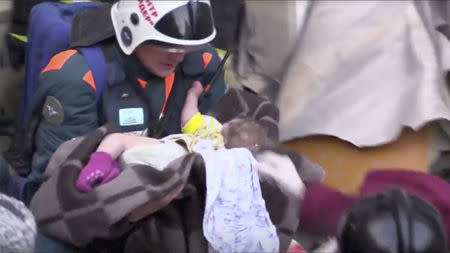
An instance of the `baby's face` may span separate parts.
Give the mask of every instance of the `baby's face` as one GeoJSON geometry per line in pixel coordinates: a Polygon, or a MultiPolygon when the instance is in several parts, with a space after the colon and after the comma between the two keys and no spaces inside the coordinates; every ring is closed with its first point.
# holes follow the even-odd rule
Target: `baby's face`
{"type": "Polygon", "coordinates": [[[258,128],[253,126],[254,125],[249,125],[247,121],[242,119],[234,119],[222,125],[222,128],[221,132],[223,137],[224,143],[226,148],[241,147],[249,147],[256,146],[260,136],[258,128]]]}

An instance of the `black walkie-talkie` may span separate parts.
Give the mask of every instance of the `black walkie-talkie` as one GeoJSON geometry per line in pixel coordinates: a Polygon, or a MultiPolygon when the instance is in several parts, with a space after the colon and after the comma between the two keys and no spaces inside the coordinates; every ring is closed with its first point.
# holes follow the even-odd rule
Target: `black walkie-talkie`
{"type": "Polygon", "coordinates": [[[224,67],[226,62],[230,55],[231,54],[230,51],[226,51],[226,53],[221,61],[218,66],[212,77],[208,83],[204,86],[204,90],[202,95],[211,89],[212,84],[214,83],[219,76],[221,71],[222,71],[224,67]]]}

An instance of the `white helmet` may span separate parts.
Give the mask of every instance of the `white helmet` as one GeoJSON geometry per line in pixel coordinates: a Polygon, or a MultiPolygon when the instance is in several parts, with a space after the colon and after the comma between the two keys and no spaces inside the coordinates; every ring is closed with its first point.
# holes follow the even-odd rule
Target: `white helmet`
{"type": "Polygon", "coordinates": [[[111,11],[111,16],[117,39],[121,48],[125,54],[129,55],[134,51],[136,47],[145,41],[152,41],[158,44],[162,44],[166,50],[177,52],[182,51],[184,52],[192,50],[213,40],[216,34],[212,14],[211,6],[209,1],[199,0],[195,1],[151,0],[121,0],[113,5],[111,11]]]}

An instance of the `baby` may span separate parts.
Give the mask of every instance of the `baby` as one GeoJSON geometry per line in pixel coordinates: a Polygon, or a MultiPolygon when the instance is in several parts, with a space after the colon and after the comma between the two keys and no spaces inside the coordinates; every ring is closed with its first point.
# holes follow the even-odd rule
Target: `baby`
{"type": "Polygon", "coordinates": [[[121,164],[135,163],[148,165],[161,170],[172,161],[188,153],[194,151],[196,147],[207,145],[210,148],[218,149],[223,148],[269,146],[273,145],[264,128],[254,120],[244,119],[235,119],[226,123],[222,126],[216,119],[210,116],[200,114],[198,110],[198,100],[203,91],[202,85],[198,82],[194,82],[193,86],[189,89],[181,115],[182,134],[171,135],[161,139],[147,137],[121,133],[110,134],[103,139],[96,151],[92,154],[88,163],[82,170],[77,180],[76,185],[77,189],[82,192],[90,192],[95,185],[107,183],[116,177],[120,174],[119,164],[115,160],[119,158],[121,164]]]}

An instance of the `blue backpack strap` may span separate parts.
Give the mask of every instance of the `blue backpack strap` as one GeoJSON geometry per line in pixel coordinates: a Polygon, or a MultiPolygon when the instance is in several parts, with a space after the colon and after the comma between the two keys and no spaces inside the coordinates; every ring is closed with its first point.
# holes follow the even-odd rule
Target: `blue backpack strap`
{"type": "Polygon", "coordinates": [[[96,87],[96,103],[99,105],[102,92],[107,83],[108,77],[108,71],[107,66],[103,52],[103,50],[98,46],[94,46],[90,47],[85,47],[77,48],[85,57],[87,61],[88,65],[92,72],[96,87]]]}

